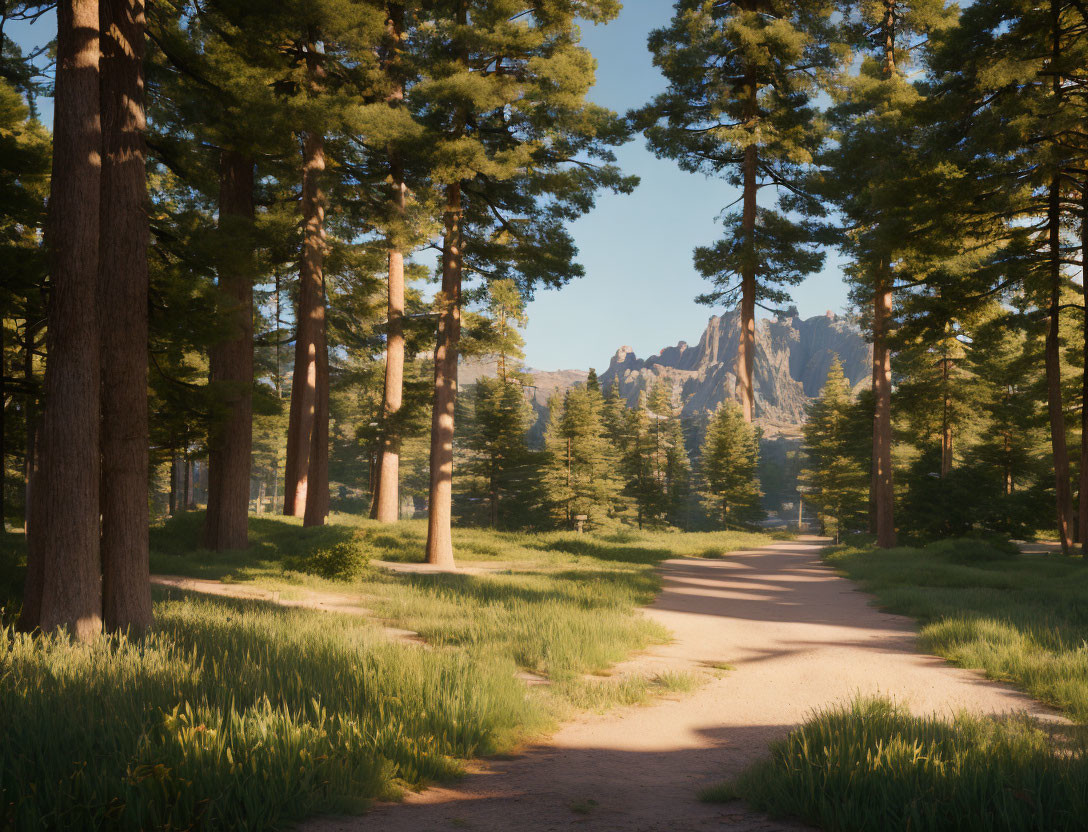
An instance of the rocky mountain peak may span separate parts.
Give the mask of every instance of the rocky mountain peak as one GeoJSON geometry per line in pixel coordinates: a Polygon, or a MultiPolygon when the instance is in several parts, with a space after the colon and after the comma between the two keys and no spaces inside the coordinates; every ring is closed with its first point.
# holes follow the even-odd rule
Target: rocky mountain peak
{"type": "MultiPolygon", "coordinates": [[[[793,432],[804,421],[807,402],[819,394],[834,357],[838,355],[851,386],[857,388],[868,384],[871,372],[871,348],[854,324],[832,313],[801,320],[793,308],[777,318],[757,321],[754,363],[757,418],[768,432],[793,432]]],[[[740,331],[739,309],[711,317],[695,348],[682,342],[642,361],[629,347],[620,348],[600,380],[606,389],[618,381],[621,395],[634,407],[641,393],[661,379],[676,388],[686,417],[712,411],[723,401],[736,397],[736,362],[740,331]]]]}

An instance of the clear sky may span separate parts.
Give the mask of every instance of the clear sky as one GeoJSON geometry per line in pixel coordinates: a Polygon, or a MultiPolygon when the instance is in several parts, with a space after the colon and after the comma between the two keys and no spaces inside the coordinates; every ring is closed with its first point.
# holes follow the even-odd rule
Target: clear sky
{"type": "MultiPolygon", "coordinates": [[[[641,358],[681,341],[697,342],[710,315],[723,311],[695,304],[694,298],[709,286],[692,268],[693,247],[715,241],[722,231],[718,217],[722,209],[738,197],[737,191],[722,181],[682,172],[673,161],[656,159],[638,137],[617,151],[621,168],[642,178],[640,186],[629,196],[602,195],[595,210],[572,226],[586,276],[557,291],[540,291],[530,305],[526,342],[527,364],[538,369],[596,368],[602,371],[620,345],[631,346],[641,358]]],[[[673,9],[670,0],[626,0],[618,20],[605,26],[584,25],[583,41],[598,60],[597,83],[591,98],[621,113],[646,102],[664,87],[664,80],[652,64],[646,45],[647,33],[667,22],[673,9]]],[[[794,299],[803,317],[845,310],[848,295],[833,251],[824,270],[794,290],[794,299]]],[[[25,47],[49,41],[55,30],[53,14],[47,14],[33,26],[10,22],[6,33],[25,47]]]]}
{"type": "MultiPolygon", "coordinates": [[[[557,291],[539,292],[530,306],[526,342],[527,364],[539,369],[606,367],[612,354],[622,345],[632,346],[640,358],[683,340],[696,343],[710,315],[722,311],[696,304],[693,299],[709,287],[692,266],[692,249],[720,237],[719,213],[740,194],[722,181],[685,173],[673,161],[656,159],[640,137],[618,150],[619,161],[625,171],[641,176],[641,185],[629,196],[603,195],[594,211],[572,227],[587,276],[557,291]]],[[[643,104],[664,87],[664,79],[653,65],[645,43],[649,32],[669,21],[673,4],[667,0],[625,0],[619,19],[605,26],[585,25],[582,40],[598,60],[597,84],[591,96],[596,102],[621,112],[643,104]]],[[[794,297],[802,317],[846,309],[847,292],[833,251],[824,270],[795,289],[794,297]]]]}

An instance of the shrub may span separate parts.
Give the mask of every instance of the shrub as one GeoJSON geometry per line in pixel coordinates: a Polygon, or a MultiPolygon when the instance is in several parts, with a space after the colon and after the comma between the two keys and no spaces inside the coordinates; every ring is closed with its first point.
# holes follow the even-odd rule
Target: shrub
{"type": "Polygon", "coordinates": [[[1065,743],[1055,749],[1054,740],[1036,723],[1023,716],[999,720],[961,715],[952,720],[914,717],[883,699],[861,699],[852,705],[820,713],[772,747],[772,757],[743,772],[733,787],[704,792],[704,799],[730,799],[738,794],[758,809],[802,818],[823,828],[872,832],[896,829],[924,832],[952,829],[970,832],[1083,829],[1088,797],[1084,785],[1088,772],[1088,752],[1080,743],[1065,743]]]}
{"type": "Polygon", "coordinates": [[[368,565],[370,557],[364,533],[357,532],[351,539],[316,549],[301,562],[301,570],[330,580],[349,581],[356,579],[363,573],[368,565]]]}
{"type": "Polygon", "coordinates": [[[953,562],[967,564],[984,563],[1005,560],[1015,557],[1019,554],[1018,548],[1008,540],[996,536],[992,537],[966,537],[937,541],[926,546],[926,551],[947,558],[953,562]]]}

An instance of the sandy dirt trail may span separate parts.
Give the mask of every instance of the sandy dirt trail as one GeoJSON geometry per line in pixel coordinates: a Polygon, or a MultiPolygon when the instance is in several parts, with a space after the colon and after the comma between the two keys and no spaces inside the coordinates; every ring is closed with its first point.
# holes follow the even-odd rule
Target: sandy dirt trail
{"type": "Polygon", "coordinates": [[[690,695],[584,717],[562,727],[549,741],[508,759],[485,761],[451,788],[434,788],[408,796],[403,804],[381,804],[363,817],[314,820],[304,827],[312,832],[430,832],[434,830],[622,830],[644,832],[687,832],[691,830],[795,830],[801,827],[766,819],[737,804],[709,805],[696,801],[698,789],[727,779],[767,752],[768,743],[805,719],[813,709],[849,699],[856,694],[888,694],[917,713],[951,714],[961,708],[984,714],[1026,710],[1042,715],[1040,707],[1025,696],[918,652],[912,621],[875,610],[853,585],[819,563],[820,541],[805,539],[732,554],[721,560],[676,559],[663,562],[664,590],[646,613],[675,633],[675,641],[623,665],[620,670],[685,669],[724,661],[736,667],[690,695]]]}

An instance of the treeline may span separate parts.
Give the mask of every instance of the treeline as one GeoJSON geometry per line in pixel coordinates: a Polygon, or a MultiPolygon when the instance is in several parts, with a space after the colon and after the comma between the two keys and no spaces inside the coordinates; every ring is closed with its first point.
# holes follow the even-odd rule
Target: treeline
{"type": "Polygon", "coordinates": [[[675,390],[661,381],[639,394],[635,407],[628,406],[616,381],[604,391],[592,369],[587,380],[550,399],[542,447],[534,448],[528,437],[534,415],[523,390],[532,378],[514,373],[479,380],[463,399],[455,463],[458,471],[455,507],[462,520],[506,529],[599,528],[620,524],[684,529],[741,528],[764,517],[759,484],[760,431],[743,419],[738,406],[731,401],[703,420],[682,420],[675,390]],[[692,455],[688,446],[701,439],[692,455]]]}
{"type": "Polygon", "coordinates": [[[961,9],[942,0],[895,0],[770,2],[680,0],[671,25],[651,35],[650,50],[668,81],[668,89],[634,117],[657,153],[741,187],[738,212],[726,214],[723,240],[695,251],[695,265],[714,284],[706,302],[739,301],[743,321],[737,392],[747,417],[753,410],[754,309],[784,302],[789,287],[822,268],[822,247],[832,243],[843,253],[856,307],[873,343],[872,397],[845,403],[835,378],[808,434],[812,478],[823,512],[851,528],[869,529],[883,547],[895,545],[897,530],[934,535],[979,528],[1016,532],[1055,527],[1064,550],[1088,534],[1088,336],[1084,323],[1088,284],[1082,277],[1088,249],[1088,143],[1084,132],[1088,65],[1088,9],[1074,0],[977,0],[961,9]],[[1052,523],[1044,520],[1035,496],[1048,491],[1052,523]],[[774,209],[757,198],[765,188],[777,195],[774,209]],[[1079,462],[1069,451],[1079,432],[1079,462]]]}
{"type": "MultiPolygon", "coordinates": [[[[331,506],[331,482],[366,496],[379,521],[398,517],[401,454],[427,459],[428,561],[451,564],[459,354],[497,349],[513,304],[582,274],[568,227],[603,189],[626,193],[636,182],[615,166],[612,148],[641,129],[655,152],[741,188],[737,209],[727,208],[722,240],[695,251],[695,266],[713,283],[703,302],[740,305],[743,330],[735,386],[740,417],[727,405],[715,418],[749,425],[756,414],[754,308],[785,304],[789,288],[820,269],[827,245],[840,248],[874,352],[867,490],[869,526],[886,547],[919,491],[902,486],[939,423],[942,481],[973,460],[975,429],[1012,493],[1037,485],[1010,460],[1042,432],[1061,543],[1088,537],[1088,498],[1074,518],[1073,475],[1088,495],[1088,426],[1084,280],[1088,143],[1084,138],[1088,16],[1075,0],[977,0],[962,11],[939,0],[678,0],[672,23],[651,35],[649,47],[668,84],[664,93],[625,118],[586,101],[595,63],[579,42],[579,22],[607,22],[620,9],[614,0],[433,0],[399,3],[354,0],[166,2],[60,0],[55,51],[23,55],[6,34],[0,43],[0,191],[4,253],[2,370],[4,510],[27,526],[29,557],[22,625],[91,636],[102,629],[144,628],[151,616],[147,569],[149,491],[173,490],[189,459],[207,459],[207,508],[203,544],[212,549],[244,547],[254,471],[304,524],[323,524],[331,506]],[[957,384],[990,338],[1010,334],[1004,408],[970,424],[983,409],[955,392],[991,384],[957,384]],[[41,94],[53,94],[52,137],[36,117],[41,94]],[[432,298],[411,284],[429,274],[439,286],[432,298]],[[1069,453],[1080,410],[1080,463],[1069,453]],[[944,393],[934,423],[933,390],[944,393]]],[[[605,394],[588,385],[552,412],[542,484],[553,519],[593,518],[619,492],[633,521],[685,523],[685,487],[696,493],[675,431],[655,403],[609,417],[605,394]]],[[[713,515],[728,523],[754,501],[750,428],[708,431],[698,475],[717,493],[713,515]],[[706,466],[716,458],[731,460],[719,478],[706,466]]],[[[517,461],[487,450],[497,438],[472,438],[470,477],[486,484],[489,515],[501,523],[504,478],[517,461]]],[[[520,406],[509,377],[475,390],[475,411],[497,419],[520,406]]],[[[0,8],[2,22],[46,14],[51,4],[18,2],[0,8]]]]}
{"type": "MultiPolygon", "coordinates": [[[[611,147],[630,136],[625,119],[587,101],[594,60],[579,44],[577,21],[607,22],[619,9],[611,0],[390,3],[340,0],[272,4],[230,0],[205,4],[64,0],[57,5],[56,63],[51,80],[40,66],[47,54],[22,55],[10,38],[3,39],[3,149],[18,175],[4,179],[5,246],[10,250],[3,294],[4,459],[5,505],[22,512],[30,547],[21,626],[91,636],[101,629],[141,629],[151,622],[147,573],[148,485],[194,456],[207,457],[207,507],[203,544],[212,549],[245,547],[253,468],[282,472],[284,513],[322,524],[330,508],[330,446],[354,444],[371,452],[375,516],[396,520],[399,451],[420,410],[405,405],[431,399],[428,560],[449,564],[456,377],[464,310],[501,282],[526,299],[539,286],[559,286],[582,273],[566,225],[593,206],[597,190],[629,191],[636,182],[614,166],[611,147]],[[438,250],[440,289],[432,302],[408,284],[431,270],[411,258],[428,249],[438,250]],[[40,126],[32,106],[43,91],[53,92],[53,141],[40,126]],[[431,343],[430,380],[416,359],[431,343]]],[[[36,17],[50,4],[4,4],[3,20],[36,17]]]]}

